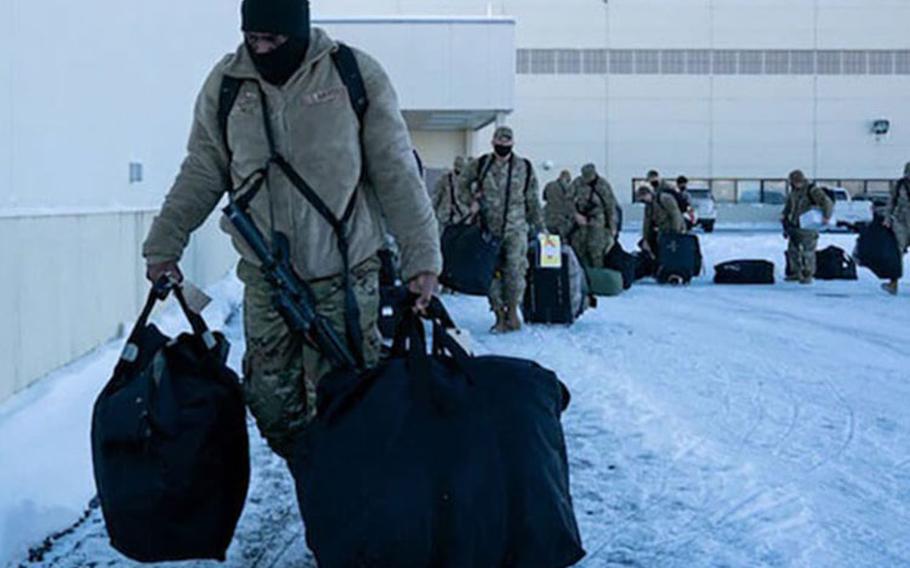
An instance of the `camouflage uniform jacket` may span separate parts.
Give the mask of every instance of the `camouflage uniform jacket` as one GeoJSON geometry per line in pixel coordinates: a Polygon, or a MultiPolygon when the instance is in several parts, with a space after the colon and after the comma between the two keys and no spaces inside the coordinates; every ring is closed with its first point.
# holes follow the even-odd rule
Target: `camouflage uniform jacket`
{"type": "MultiPolygon", "coordinates": [[[[218,63],[208,77],[197,100],[187,155],[143,246],[143,254],[149,264],[179,259],[191,235],[218,205],[226,191],[268,163],[270,155],[260,96],[265,96],[277,151],[296,169],[338,218],[357,195],[348,225],[349,259],[353,267],[372,257],[384,244],[386,226],[401,246],[403,276],[407,280],[422,272],[440,273],[442,261],[431,202],[412,152],[413,146],[391,82],[380,65],[365,53],[354,50],[370,103],[361,125],[331,56],[339,47],[323,30],[314,27],[305,61],[281,89],[262,80],[245,45],[218,63]],[[230,113],[225,140],[218,117],[221,84],[225,75],[245,80],[230,113]]],[[[335,276],[343,271],[342,257],[330,226],[276,167],[269,168],[268,185],[250,203],[250,215],[263,233],[281,232],[289,238],[291,262],[302,278],[312,280],[335,276]]],[[[226,219],[222,218],[221,228],[231,234],[236,248],[247,262],[259,266],[259,260],[226,219]]]]}
{"type": "Polygon", "coordinates": [[[587,183],[580,176],[572,183],[572,192],[575,197],[575,204],[577,212],[587,217],[590,222],[604,226],[607,230],[609,235],[615,236],[618,231],[617,204],[611,185],[605,179],[598,177],[594,185],[587,183]]]}
{"type": "Polygon", "coordinates": [[[491,154],[470,163],[466,168],[459,181],[459,197],[463,203],[471,203],[477,199],[481,199],[483,220],[493,234],[500,237],[508,233],[526,233],[543,229],[543,224],[538,181],[531,162],[512,153],[509,159],[500,159],[491,154]],[[511,180],[508,179],[511,168],[511,180]]]}
{"type": "Polygon", "coordinates": [[[568,236],[574,226],[575,202],[571,183],[563,183],[559,179],[548,184],[544,191],[544,200],[546,204],[544,210],[544,215],[547,229],[550,233],[559,235],[564,238],[568,236]]]}
{"type": "Polygon", "coordinates": [[[453,171],[449,171],[438,180],[435,186],[433,201],[433,206],[438,223],[444,227],[456,223],[464,217],[467,213],[467,208],[458,198],[458,193],[457,188],[458,180],[453,171]]]}
{"type": "Polygon", "coordinates": [[[825,217],[829,218],[833,215],[834,204],[822,188],[813,183],[802,189],[793,189],[788,196],[782,215],[783,219],[787,222],[790,227],[798,228],[800,217],[811,210],[816,207],[822,208],[825,217]]]}

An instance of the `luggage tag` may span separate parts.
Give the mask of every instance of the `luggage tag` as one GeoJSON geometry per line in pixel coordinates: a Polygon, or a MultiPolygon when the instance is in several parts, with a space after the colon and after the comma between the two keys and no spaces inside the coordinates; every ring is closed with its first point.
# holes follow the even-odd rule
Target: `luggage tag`
{"type": "Polygon", "coordinates": [[[540,234],[538,238],[539,240],[541,253],[539,263],[541,268],[549,268],[558,269],[562,267],[562,254],[561,239],[559,235],[540,234]]]}
{"type": "Polygon", "coordinates": [[[191,282],[184,280],[182,284],[182,289],[185,299],[190,310],[200,315],[201,315],[204,309],[212,302],[212,298],[191,282]]]}

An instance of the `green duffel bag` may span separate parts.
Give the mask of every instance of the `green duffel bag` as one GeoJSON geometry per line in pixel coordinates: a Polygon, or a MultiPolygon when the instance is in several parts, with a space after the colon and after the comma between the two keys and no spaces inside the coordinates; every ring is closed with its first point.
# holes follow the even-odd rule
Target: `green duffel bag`
{"type": "Polygon", "coordinates": [[[600,269],[587,267],[586,270],[588,275],[590,291],[596,296],[605,296],[609,297],[621,295],[624,290],[623,276],[621,272],[609,269],[600,269]]]}

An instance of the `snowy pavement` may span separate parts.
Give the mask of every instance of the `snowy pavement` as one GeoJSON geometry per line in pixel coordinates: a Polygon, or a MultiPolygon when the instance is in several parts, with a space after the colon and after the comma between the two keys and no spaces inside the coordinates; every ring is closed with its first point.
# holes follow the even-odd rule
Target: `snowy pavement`
{"type": "MultiPolygon", "coordinates": [[[[446,297],[446,302],[457,322],[473,334],[477,351],[531,358],[557,371],[573,392],[573,403],[564,418],[572,471],[572,490],[588,556],[580,566],[824,566],[910,566],[910,363],[910,294],[887,298],[869,272],[861,271],[860,282],[819,282],[815,286],[717,287],[707,274],[689,287],[675,289],[644,283],[619,298],[605,299],[571,328],[534,326],[512,336],[495,337],[486,333],[491,317],[482,298],[446,297]]],[[[0,407],[0,462],[25,468],[35,454],[34,478],[0,473],[0,543],[18,547],[16,557],[0,546],[0,565],[60,567],[133,565],[109,549],[97,509],[83,524],[54,543],[40,561],[29,562],[21,536],[38,527],[56,531],[80,517],[75,503],[86,503],[91,495],[87,410],[116,349],[112,346],[71,367],[71,373],[95,386],[61,390],[67,374],[0,407]],[[39,438],[39,445],[12,444],[10,430],[15,426],[17,439],[24,435],[39,438]],[[39,490],[56,476],[71,480],[65,490],[49,485],[47,495],[39,490]],[[8,534],[15,525],[20,539],[4,540],[4,521],[8,534]],[[45,425],[47,410],[61,412],[62,417],[45,425]],[[23,484],[24,491],[8,492],[9,480],[23,484]],[[66,437],[79,435],[77,452],[66,437]],[[77,407],[67,412],[63,400],[77,407]],[[26,510],[24,526],[16,522],[26,510]]],[[[226,566],[312,566],[303,541],[290,478],[253,431],[254,486],[226,566]]],[[[732,258],[769,258],[781,269],[784,241],[775,233],[719,233],[702,237],[707,267],[732,258]]],[[[236,367],[243,350],[238,316],[220,314],[235,348],[231,359],[236,367]]],[[[846,235],[824,235],[821,246],[834,243],[850,251],[854,238],[846,235]]],[[[238,303],[235,283],[225,287],[226,306],[238,303]]],[[[185,563],[176,566],[219,566],[214,563],[185,563]]],[[[634,244],[634,234],[623,235],[625,245],[634,244]]]]}

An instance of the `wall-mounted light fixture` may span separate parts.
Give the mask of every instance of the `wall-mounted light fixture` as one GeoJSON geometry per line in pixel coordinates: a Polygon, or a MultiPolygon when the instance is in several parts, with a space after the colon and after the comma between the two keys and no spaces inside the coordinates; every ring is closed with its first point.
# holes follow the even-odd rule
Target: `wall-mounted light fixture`
{"type": "Polygon", "coordinates": [[[871,133],[878,138],[882,137],[886,135],[890,132],[891,124],[889,120],[885,119],[877,119],[872,122],[871,127],[871,133]]]}
{"type": "Polygon", "coordinates": [[[135,184],[143,182],[143,164],[139,162],[129,162],[129,184],[135,184]]]}

